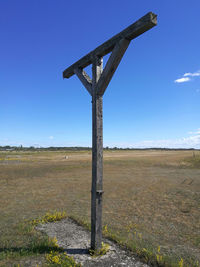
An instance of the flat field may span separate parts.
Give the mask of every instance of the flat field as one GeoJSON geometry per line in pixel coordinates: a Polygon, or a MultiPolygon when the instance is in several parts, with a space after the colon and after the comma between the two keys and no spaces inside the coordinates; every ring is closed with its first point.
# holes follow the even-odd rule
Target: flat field
{"type": "MultiPolygon", "coordinates": [[[[165,266],[197,266],[200,261],[200,151],[189,151],[185,150],[175,151],[149,150],[124,150],[114,151],[109,150],[104,152],[104,184],[103,207],[103,222],[105,235],[112,237],[120,243],[125,245],[144,258],[153,255],[165,266]]],[[[11,260],[7,257],[1,257],[1,253],[8,251],[16,251],[21,248],[25,248],[28,241],[16,227],[26,219],[33,219],[43,215],[47,212],[58,211],[65,211],[69,215],[85,223],[90,223],[91,160],[91,151],[65,151],[53,152],[49,151],[25,152],[9,151],[11,152],[0,152],[0,266],[14,266],[15,259],[11,260]]]]}

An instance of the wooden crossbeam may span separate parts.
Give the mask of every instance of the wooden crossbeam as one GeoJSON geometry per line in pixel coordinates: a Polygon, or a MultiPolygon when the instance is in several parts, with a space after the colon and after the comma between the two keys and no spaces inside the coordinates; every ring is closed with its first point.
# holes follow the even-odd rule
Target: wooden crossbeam
{"type": "Polygon", "coordinates": [[[70,78],[75,73],[74,70],[78,68],[82,69],[86,67],[92,63],[92,58],[94,58],[94,56],[102,57],[111,52],[116,44],[117,43],[122,39],[125,39],[132,40],[153,27],[157,24],[157,15],[151,12],[149,12],[144,16],[121,32],[102,44],[82,58],[66,69],[64,70],[63,74],[63,78],[70,78]]]}

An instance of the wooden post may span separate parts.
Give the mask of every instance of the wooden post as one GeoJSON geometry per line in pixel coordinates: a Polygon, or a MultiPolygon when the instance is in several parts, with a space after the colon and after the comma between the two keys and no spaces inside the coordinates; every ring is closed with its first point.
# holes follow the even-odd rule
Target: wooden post
{"type": "Polygon", "coordinates": [[[91,202],[91,248],[97,250],[101,248],[102,238],[102,205],[103,183],[102,185],[103,179],[103,113],[102,115],[103,110],[102,108],[103,96],[97,95],[97,84],[102,72],[103,68],[103,57],[94,57],[92,65],[92,179],[91,202]]]}
{"type": "Polygon", "coordinates": [[[104,93],[118,66],[122,58],[132,39],[134,39],[148,30],[157,25],[157,15],[151,12],[150,12],[107,41],[102,44],[85,56],[63,71],[63,78],[69,78],[73,75],[76,74],[84,86],[92,97],[92,179],[91,202],[91,248],[95,250],[101,249],[102,233],[102,205],[103,183],[103,110],[102,106],[104,93]],[[91,64],[92,64],[92,80],[83,69],[91,64]],[[103,57],[110,52],[112,52],[108,60],[104,69],[103,68],[103,57]]]}

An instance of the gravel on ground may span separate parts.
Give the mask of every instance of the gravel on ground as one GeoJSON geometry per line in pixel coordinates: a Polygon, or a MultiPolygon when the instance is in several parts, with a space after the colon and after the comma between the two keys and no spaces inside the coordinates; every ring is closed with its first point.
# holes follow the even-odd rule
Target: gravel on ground
{"type": "Polygon", "coordinates": [[[92,257],[89,253],[90,243],[90,232],[72,220],[67,218],[58,222],[53,222],[45,224],[38,225],[37,229],[45,233],[52,238],[56,237],[58,241],[57,244],[64,249],[64,250],[69,256],[73,256],[75,261],[80,264],[84,267],[101,267],[115,267],[119,266],[132,267],[148,267],[149,265],[143,263],[136,259],[131,252],[123,249],[116,244],[116,243],[106,239],[102,239],[104,243],[109,244],[110,248],[106,255],[96,257],[92,257]]]}

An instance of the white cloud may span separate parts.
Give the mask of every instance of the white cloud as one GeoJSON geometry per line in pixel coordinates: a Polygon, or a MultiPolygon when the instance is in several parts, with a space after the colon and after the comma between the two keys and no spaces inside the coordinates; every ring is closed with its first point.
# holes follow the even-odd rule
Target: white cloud
{"type": "Polygon", "coordinates": [[[189,72],[188,72],[184,74],[182,78],[177,79],[173,82],[177,83],[181,83],[189,81],[191,81],[191,78],[194,77],[198,77],[199,76],[200,78],[200,70],[197,71],[193,73],[189,72]]]}
{"type": "Polygon", "coordinates": [[[136,147],[147,148],[151,147],[166,148],[200,148],[200,136],[190,136],[192,137],[178,139],[174,140],[150,140],[141,142],[137,144],[136,143],[136,147]]]}
{"type": "Polygon", "coordinates": [[[193,148],[200,149],[200,127],[197,131],[193,132],[189,132],[189,136],[190,134],[191,136],[179,138],[180,139],[171,139],[151,140],[146,140],[134,143],[128,142],[130,143],[117,143],[113,144],[109,143],[104,146],[106,146],[107,145],[111,147],[116,147],[114,146],[125,148],[129,147],[130,148],[187,148],[193,148]]]}
{"type": "Polygon", "coordinates": [[[195,132],[190,132],[190,135],[192,136],[171,140],[153,140],[140,142],[140,145],[146,147],[157,147],[176,148],[200,148],[200,128],[195,132]]]}
{"type": "Polygon", "coordinates": [[[186,82],[192,80],[188,77],[185,77],[177,79],[173,82],[177,83],[181,83],[186,82]]]}
{"type": "Polygon", "coordinates": [[[195,134],[200,135],[200,128],[198,128],[197,131],[193,132],[189,132],[188,134],[192,135],[193,134],[197,135],[195,134]]]}
{"type": "Polygon", "coordinates": [[[183,76],[186,77],[190,76],[191,77],[200,76],[200,70],[198,71],[193,73],[189,73],[189,72],[184,74],[183,76]]]}
{"type": "Polygon", "coordinates": [[[54,139],[54,136],[49,136],[50,141],[51,140],[54,139]]]}
{"type": "Polygon", "coordinates": [[[183,76],[185,77],[190,76],[191,76],[192,73],[185,73],[183,76]]]}

